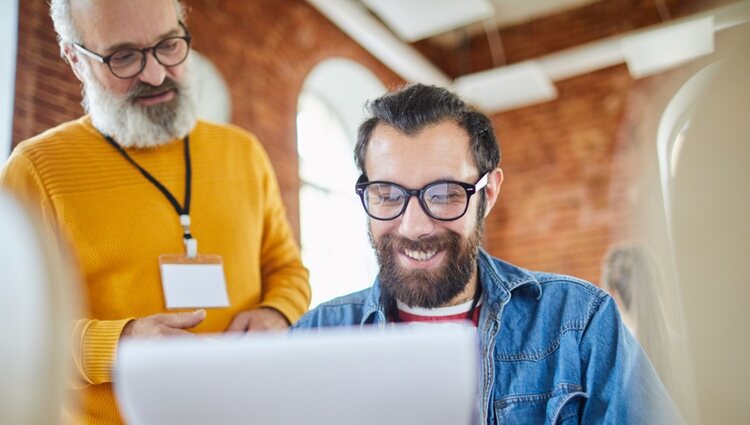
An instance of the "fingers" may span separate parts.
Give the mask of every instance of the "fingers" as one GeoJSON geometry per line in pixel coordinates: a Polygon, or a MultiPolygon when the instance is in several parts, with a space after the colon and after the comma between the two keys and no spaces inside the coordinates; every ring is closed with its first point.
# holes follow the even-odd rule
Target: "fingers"
{"type": "Polygon", "coordinates": [[[181,329],[165,327],[162,330],[161,336],[194,336],[196,335],[188,331],[181,329]]]}
{"type": "MultiPolygon", "coordinates": [[[[126,326],[121,336],[126,337],[157,337],[169,335],[184,335],[191,334],[185,330],[194,327],[201,323],[206,317],[206,310],[201,309],[188,312],[158,314],[133,321],[126,326]]],[[[285,316],[275,309],[262,307],[254,310],[247,311],[237,314],[225,331],[230,332],[244,333],[250,331],[283,331],[289,327],[289,323],[285,316]]]]}
{"type": "Polygon", "coordinates": [[[201,309],[190,312],[159,314],[131,321],[124,327],[121,337],[127,337],[148,338],[159,337],[167,335],[180,335],[191,334],[184,329],[191,328],[198,325],[205,319],[206,315],[205,310],[201,309]]]}
{"type": "Polygon", "coordinates": [[[185,329],[196,326],[204,320],[206,316],[206,310],[201,309],[190,312],[170,313],[155,316],[161,324],[165,325],[172,328],[185,329]]]}
{"type": "Polygon", "coordinates": [[[248,324],[247,329],[249,331],[279,331],[287,329],[289,327],[289,323],[285,317],[277,310],[272,308],[262,307],[248,313],[253,314],[248,324]]]}
{"type": "Polygon", "coordinates": [[[226,331],[229,332],[244,332],[247,330],[249,319],[248,312],[244,312],[239,314],[234,318],[229,326],[226,331]]]}
{"type": "Polygon", "coordinates": [[[287,319],[281,313],[274,309],[262,307],[257,309],[243,312],[237,315],[227,329],[227,332],[267,331],[278,331],[287,329],[289,326],[287,319]]]}

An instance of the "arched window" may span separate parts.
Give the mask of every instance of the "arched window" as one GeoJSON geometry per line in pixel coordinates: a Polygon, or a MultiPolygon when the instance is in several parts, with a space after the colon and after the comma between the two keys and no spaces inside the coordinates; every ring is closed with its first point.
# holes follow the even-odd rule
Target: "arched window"
{"type": "Polygon", "coordinates": [[[341,59],[330,59],[318,65],[308,77],[298,100],[297,136],[301,185],[300,190],[300,219],[302,259],[309,270],[313,294],[312,307],[332,298],[369,287],[377,273],[377,264],[367,236],[367,219],[353,188],[359,174],[352,159],[357,127],[363,118],[363,106],[366,100],[379,96],[386,90],[370,71],[352,61],[341,59]]]}

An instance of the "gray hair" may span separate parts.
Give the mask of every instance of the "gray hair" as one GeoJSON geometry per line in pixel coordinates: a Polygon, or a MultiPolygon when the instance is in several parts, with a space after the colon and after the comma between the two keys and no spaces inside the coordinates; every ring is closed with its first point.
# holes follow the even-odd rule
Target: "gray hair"
{"type": "MultiPolygon", "coordinates": [[[[81,42],[81,37],[75,25],[73,18],[70,4],[70,0],[50,0],[50,15],[52,19],[58,42],[60,46],[62,56],[64,57],[64,47],[69,44],[81,42]]],[[[185,22],[186,13],[186,9],[181,0],[173,0],[179,21],[185,22]]]]}
{"type": "Polygon", "coordinates": [[[60,45],[62,55],[62,47],[66,44],[77,42],[80,42],[80,36],[77,29],[74,24],[69,0],[50,0],[50,14],[52,19],[58,42],[60,45]]]}

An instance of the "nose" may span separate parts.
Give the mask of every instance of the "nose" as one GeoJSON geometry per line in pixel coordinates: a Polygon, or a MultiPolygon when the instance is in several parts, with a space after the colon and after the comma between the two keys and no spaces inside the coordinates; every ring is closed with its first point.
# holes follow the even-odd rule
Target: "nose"
{"type": "Polygon", "coordinates": [[[148,51],[145,56],[146,60],[146,64],[142,72],[138,76],[139,80],[152,86],[160,86],[163,82],[166,76],[166,68],[158,62],[154,56],[153,51],[148,51]]]}
{"type": "Polygon", "coordinates": [[[416,240],[424,236],[432,234],[435,228],[435,223],[433,219],[428,216],[419,203],[417,197],[411,197],[407,202],[407,206],[401,218],[399,229],[399,234],[412,240],[416,240]]]}

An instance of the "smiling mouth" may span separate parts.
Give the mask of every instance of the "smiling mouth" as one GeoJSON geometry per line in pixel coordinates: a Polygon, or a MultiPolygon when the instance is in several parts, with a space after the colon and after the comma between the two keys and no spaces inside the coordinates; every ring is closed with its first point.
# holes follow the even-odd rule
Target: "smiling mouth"
{"type": "Polygon", "coordinates": [[[434,257],[438,251],[436,250],[424,251],[406,250],[406,248],[403,252],[406,256],[414,260],[419,261],[426,261],[434,257]]]}

